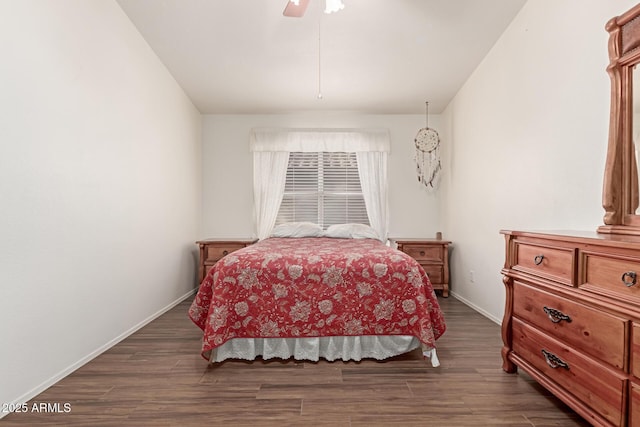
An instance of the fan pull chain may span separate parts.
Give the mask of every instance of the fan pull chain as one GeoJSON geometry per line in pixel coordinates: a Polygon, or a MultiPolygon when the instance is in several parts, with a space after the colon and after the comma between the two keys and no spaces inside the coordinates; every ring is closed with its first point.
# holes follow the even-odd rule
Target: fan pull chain
{"type": "Polygon", "coordinates": [[[321,88],[321,23],[319,19],[318,24],[318,93],[317,97],[318,99],[322,99],[323,98],[321,88]]]}
{"type": "Polygon", "coordinates": [[[426,128],[428,128],[428,105],[429,105],[428,101],[425,102],[426,106],[426,128]]]}

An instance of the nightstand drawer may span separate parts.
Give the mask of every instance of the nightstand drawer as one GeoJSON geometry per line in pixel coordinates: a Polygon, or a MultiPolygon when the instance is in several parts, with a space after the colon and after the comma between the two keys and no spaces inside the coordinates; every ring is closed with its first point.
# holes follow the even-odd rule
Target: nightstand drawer
{"type": "Polygon", "coordinates": [[[443,269],[443,265],[421,264],[425,272],[428,276],[430,281],[433,283],[442,283],[444,278],[443,269]]]}
{"type": "Polygon", "coordinates": [[[527,243],[515,241],[515,261],[514,269],[523,271],[534,275],[548,278],[571,286],[574,282],[576,264],[575,259],[575,249],[571,248],[555,247],[542,244],[527,243]]]}
{"type": "Polygon", "coordinates": [[[199,246],[200,250],[198,276],[198,283],[201,283],[204,279],[206,275],[216,263],[218,261],[225,256],[233,252],[246,247],[256,242],[258,239],[209,239],[196,242],[199,246]]]}
{"type": "Polygon", "coordinates": [[[203,265],[204,273],[203,278],[206,277],[211,269],[215,266],[215,263],[207,264],[206,263],[203,265]]]}
{"type": "Polygon", "coordinates": [[[206,255],[206,261],[217,261],[230,253],[231,253],[247,246],[244,244],[222,244],[218,245],[213,245],[207,246],[206,255]]]}
{"type": "Polygon", "coordinates": [[[403,251],[413,258],[418,261],[443,261],[442,248],[439,246],[429,245],[409,244],[403,244],[403,251]]]}
{"type": "Polygon", "coordinates": [[[441,290],[444,297],[447,297],[449,293],[449,272],[448,253],[450,241],[442,240],[440,238],[434,239],[406,238],[408,239],[391,239],[392,243],[397,244],[397,249],[407,254],[419,263],[427,274],[434,289],[441,290]]]}

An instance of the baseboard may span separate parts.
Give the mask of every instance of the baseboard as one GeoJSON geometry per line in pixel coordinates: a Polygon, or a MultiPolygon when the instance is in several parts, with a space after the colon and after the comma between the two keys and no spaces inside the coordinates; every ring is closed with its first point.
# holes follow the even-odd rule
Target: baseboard
{"type": "Polygon", "coordinates": [[[492,315],[486,311],[477,306],[461,296],[451,291],[450,290],[450,295],[471,308],[475,311],[479,313],[490,320],[499,325],[502,323],[502,319],[497,318],[492,315]]]}
{"type": "MultiPolygon", "coordinates": [[[[197,289],[193,289],[142,321],[136,325],[92,352],[55,375],[16,399],[7,406],[11,407],[20,405],[28,401],[87,363],[128,337],[140,329],[170,310],[183,301],[196,293],[197,289]]],[[[0,412],[0,420],[10,412],[0,412]]]]}

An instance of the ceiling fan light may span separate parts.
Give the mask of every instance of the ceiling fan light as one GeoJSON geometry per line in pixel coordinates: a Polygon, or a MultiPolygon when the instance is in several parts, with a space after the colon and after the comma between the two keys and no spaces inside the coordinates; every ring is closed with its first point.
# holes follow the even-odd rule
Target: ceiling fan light
{"type": "Polygon", "coordinates": [[[326,0],[326,4],[325,11],[323,11],[327,14],[340,11],[340,10],[344,9],[344,5],[342,1],[343,0],[326,0]]]}

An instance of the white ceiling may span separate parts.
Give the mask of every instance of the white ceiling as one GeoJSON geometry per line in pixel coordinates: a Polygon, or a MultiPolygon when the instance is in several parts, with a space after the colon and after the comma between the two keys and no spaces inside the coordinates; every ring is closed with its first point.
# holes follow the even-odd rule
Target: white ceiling
{"type": "Polygon", "coordinates": [[[527,0],[344,0],[345,8],[337,13],[326,15],[321,12],[324,1],[312,0],[303,19],[282,16],[287,0],[116,0],[202,114],[256,114],[322,110],[359,112],[374,114],[408,114],[425,112],[425,102],[429,101],[429,113],[439,113],[444,109],[527,0]],[[319,74],[318,33],[320,27],[320,80],[319,74]],[[318,99],[319,80],[323,99],[318,99]]]}

